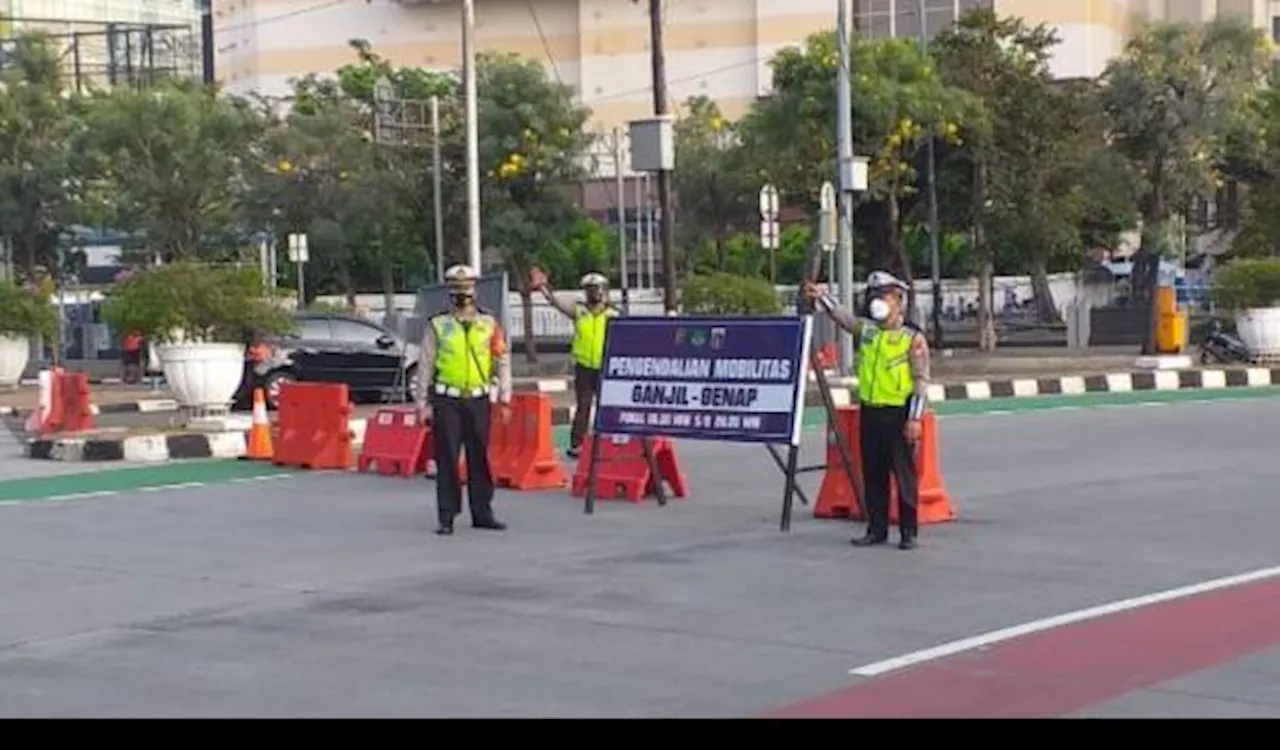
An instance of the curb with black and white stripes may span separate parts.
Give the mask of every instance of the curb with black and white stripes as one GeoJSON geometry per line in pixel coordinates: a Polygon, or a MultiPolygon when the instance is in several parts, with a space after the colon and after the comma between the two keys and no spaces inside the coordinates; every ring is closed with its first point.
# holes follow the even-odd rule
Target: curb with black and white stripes
{"type": "MultiPolygon", "coordinates": [[[[161,413],[177,411],[179,407],[177,401],[172,399],[147,399],[133,402],[110,403],[101,405],[91,404],[89,409],[93,415],[112,414],[147,413],[161,413]]],[[[33,410],[6,406],[0,406],[0,417],[24,417],[30,414],[33,410]]]]}
{"type": "MultiPolygon", "coordinates": [[[[27,458],[72,462],[97,462],[120,461],[143,463],[158,463],[175,460],[213,458],[231,459],[243,457],[247,451],[249,431],[243,424],[244,419],[231,419],[221,427],[183,433],[86,438],[70,436],[28,440],[26,448],[27,458]]],[[[362,444],[367,420],[362,418],[348,420],[354,450],[358,451],[362,444]]]]}
{"type": "Polygon", "coordinates": [[[929,387],[929,400],[933,402],[1061,395],[1081,395],[1086,394],[1272,387],[1280,384],[1280,368],[1243,368],[1239,369],[1199,369],[1165,370],[998,380],[980,380],[951,384],[934,384],[929,387]]]}
{"type": "Polygon", "coordinates": [[[239,429],[222,432],[212,432],[126,436],[117,438],[105,437],[62,437],[29,440],[26,449],[27,458],[71,462],[101,462],[120,461],[152,463],[183,459],[214,458],[237,458],[246,454],[247,434],[239,429]]]}

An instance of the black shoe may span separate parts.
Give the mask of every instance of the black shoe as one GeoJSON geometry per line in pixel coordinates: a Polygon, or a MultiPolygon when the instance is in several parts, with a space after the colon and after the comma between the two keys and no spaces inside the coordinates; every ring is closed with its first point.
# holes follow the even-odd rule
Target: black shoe
{"type": "Polygon", "coordinates": [[[902,550],[908,550],[915,549],[918,545],[916,539],[916,535],[914,532],[902,533],[898,548],[902,550]]]}
{"type": "Polygon", "coordinates": [[[489,519],[484,521],[473,522],[473,528],[485,530],[502,531],[507,529],[507,525],[495,519],[489,519]]]}
{"type": "Polygon", "coordinates": [[[451,521],[446,523],[440,523],[436,530],[436,534],[444,536],[452,535],[454,530],[453,524],[451,521]]]}
{"type": "Polygon", "coordinates": [[[887,536],[878,536],[868,532],[863,537],[852,539],[851,544],[856,547],[864,547],[883,544],[887,542],[887,536]]]}

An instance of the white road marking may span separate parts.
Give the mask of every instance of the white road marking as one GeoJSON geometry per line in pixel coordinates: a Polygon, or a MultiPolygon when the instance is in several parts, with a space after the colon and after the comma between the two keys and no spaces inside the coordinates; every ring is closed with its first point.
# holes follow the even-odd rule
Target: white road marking
{"type": "Polygon", "coordinates": [[[266,481],[283,479],[291,477],[295,475],[288,473],[279,473],[277,474],[272,474],[256,476],[235,478],[228,481],[232,483],[240,483],[260,481],[266,481]]]}
{"type": "Polygon", "coordinates": [[[1129,611],[1156,604],[1280,576],[1280,566],[1275,566],[1097,606],[1034,621],[951,642],[851,669],[848,674],[866,677],[873,677],[910,666],[989,646],[1027,635],[1112,614],[1129,611]]]}
{"type": "Polygon", "coordinates": [[[117,494],[117,491],[94,491],[50,496],[42,499],[53,502],[111,496],[117,494]]]}
{"type": "Polygon", "coordinates": [[[141,487],[136,491],[143,492],[154,492],[190,488],[204,487],[207,484],[203,482],[188,482],[184,483],[176,483],[141,487]]]}

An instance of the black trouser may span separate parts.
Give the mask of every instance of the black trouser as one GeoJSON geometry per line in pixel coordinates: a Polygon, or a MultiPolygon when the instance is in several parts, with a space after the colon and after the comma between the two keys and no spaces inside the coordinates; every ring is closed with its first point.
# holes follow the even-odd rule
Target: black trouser
{"type": "Polygon", "coordinates": [[[890,474],[896,479],[899,499],[899,525],[902,532],[914,535],[917,529],[918,483],[917,479],[915,446],[905,439],[904,430],[908,414],[906,406],[896,407],[872,406],[863,404],[860,408],[860,447],[864,474],[864,499],[868,516],[868,533],[878,538],[888,537],[889,520],[890,474]]]}
{"type": "Polygon", "coordinates": [[[576,399],[576,409],[571,429],[570,446],[575,449],[580,447],[588,429],[591,410],[600,385],[600,370],[585,367],[577,363],[575,367],[574,388],[576,399]]]}
{"type": "Polygon", "coordinates": [[[469,398],[456,398],[432,393],[432,423],[434,450],[437,472],[436,481],[438,517],[441,524],[451,524],[462,508],[461,496],[462,492],[458,471],[460,452],[465,446],[467,465],[469,507],[473,523],[484,523],[493,520],[491,503],[494,489],[487,452],[489,443],[491,403],[487,397],[469,398]]]}

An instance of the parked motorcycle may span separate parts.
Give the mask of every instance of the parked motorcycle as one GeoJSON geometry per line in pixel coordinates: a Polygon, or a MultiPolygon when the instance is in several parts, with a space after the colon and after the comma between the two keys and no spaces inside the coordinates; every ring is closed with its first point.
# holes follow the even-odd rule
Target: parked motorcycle
{"type": "Polygon", "coordinates": [[[1222,364],[1255,363],[1258,359],[1241,340],[1236,337],[1222,331],[1221,323],[1214,321],[1205,339],[1200,345],[1200,363],[1205,364],[1222,364]]]}

